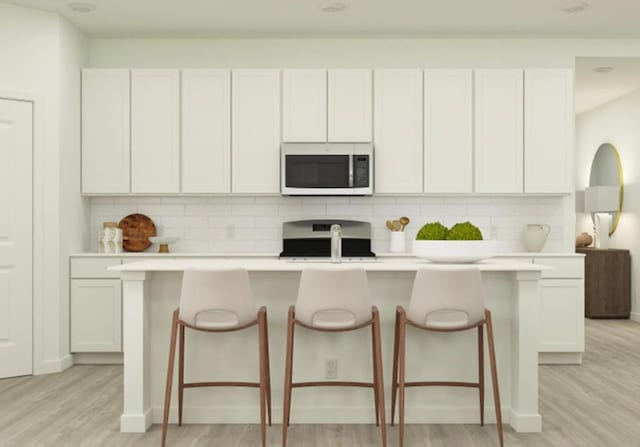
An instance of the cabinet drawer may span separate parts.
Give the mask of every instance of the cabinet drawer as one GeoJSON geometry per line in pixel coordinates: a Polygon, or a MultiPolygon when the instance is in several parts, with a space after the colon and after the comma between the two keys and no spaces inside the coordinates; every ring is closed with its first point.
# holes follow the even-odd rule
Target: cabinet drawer
{"type": "Polygon", "coordinates": [[[545,270],[541,272],[542,278],[584,278],[584,266],[582,258],[567,258],[535,257],[533,263],[547,266],[552,268],[552,270],[545,270]]]}
{"type": "Polygon", "coordinates": [[[106,270],[111,266],[120,265],[122,262],[121,258],[72,258],[71,261],[70,270],[71,278],[120,278],[120,272],[106,270]]]}

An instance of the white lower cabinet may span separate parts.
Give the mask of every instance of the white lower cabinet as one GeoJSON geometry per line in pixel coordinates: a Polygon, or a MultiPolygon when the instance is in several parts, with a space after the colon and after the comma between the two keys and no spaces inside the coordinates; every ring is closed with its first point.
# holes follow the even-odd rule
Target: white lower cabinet
{"type": "Polygon", "coordinates": [[[582,364],[582,355],[584,351],[584,339],[585,335],[584,316],[584,257],[579,255],[553,256],[532,253],[530,257],[515,257],[507,255],[499,257],[503,259],[508,258],[517,261],[543,265],[550,268],[541,272],[539,306],[539,364],[582,364]]]}
{"type": "Polygon", "coordinates": [[[70,349],[72,353],[115,353],[122,352],[122,287],[118,272],[107,271],[108,267],[121,264],[121,258],[101,257],[80,257],[70,259],[70,349]]]}
{"type": "Polygon", "coordinates": [[[121,305],[122,295],[121,291],[122,287],[120,279],[71,279],[71,300],[70,304],[71,312],[71,352],[122,352],[122,312],[121,305]]]}

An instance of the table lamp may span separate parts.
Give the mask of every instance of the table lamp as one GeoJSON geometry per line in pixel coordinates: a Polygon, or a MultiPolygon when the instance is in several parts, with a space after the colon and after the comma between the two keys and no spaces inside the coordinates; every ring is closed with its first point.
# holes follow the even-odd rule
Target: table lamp
{"type": "Polygon", "coordinates": [[[618,212],[619,204],[620,186],[593,186],[586,189],[584,195],[584,208],[586,212],[594,213],[594,244],[595,248],[605,249],[609,247],[609,235],[612,219],[611,213],[618,212]]]}

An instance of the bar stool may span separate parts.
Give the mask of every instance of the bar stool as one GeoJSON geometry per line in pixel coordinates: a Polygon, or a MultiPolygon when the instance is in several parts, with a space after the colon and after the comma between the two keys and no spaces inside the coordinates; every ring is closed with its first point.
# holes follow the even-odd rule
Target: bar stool
{"type": "Polygon", "coordinates": [[[384,395],[381,350],[379,313],[376,307],[371,305],[365,269],[339,266],[335,268],[321,269],[306,269],[302,272],[296,306],[290,306],[288,314],[284,395],[283,435],[282,446],[286,447],[287,431],[290,421],[291,394],[293,388],[324,386],[345,386],[373,388],[376,419],[376,425],[381,427],[382,446],[386,446],[386,437],[384,395]],[[340,332],[351,331],[370,326],[372,331],[373,382],[347,382],[343,381],[301,382],[294,383],[292,379],[294,336],[294,329],[296,325],[315,331],[328,332],[340,332]]]}
{"type": "Polygon", "coordinates": [[[235,387],[254,387],[260,389],[260,417],[262,446],[266,447],[266,436],[265,413],[268,413],[268,422],[271,427],[271,396],[267,318],[266,306],[256,309],[247,271],[243,269],[218,269],[216,270],[185,270],[183,278],[179,307],[173,313],[170,347],[167,375],[162,432],[162,446],[166,445],[167,426],[170,407],[177,334],[179,333],[178,402],[178,426],[182,425],[183,394],[185,388],[232,386],[235,387]],[[237,381],[184,383],[184,358],[185,328],[208,332],[226,332],[243,330],[258,325],[260,375],[259,382],[241,382],[237,381]]]}
{"type": "Polygon", "coordinates": [[[484,367],[483,326],[486,325],[499,443],[503,446],[502,422],[491,313],[485,306],[480,271],[474,266],[432,266],[417,270],[408,311],[401,306],[397,306],[395,329],[393,371],[391,423],[393,426],[396,398],[399,394],[399,447],[403,446],[404,424],[404,408],[405,388],[419,386],[445,386],[479,388],[480,422],[484,426],[484,367]],[[405,382],[406,325],[427,331],[444,332],[456,332],[477,328],[478,356],[478,382],[405,382]]]}

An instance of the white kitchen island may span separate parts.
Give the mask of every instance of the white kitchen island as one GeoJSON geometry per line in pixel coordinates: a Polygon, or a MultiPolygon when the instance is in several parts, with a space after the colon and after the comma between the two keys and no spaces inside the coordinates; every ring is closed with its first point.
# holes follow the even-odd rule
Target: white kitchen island
{"type": "MultiPolygon", "coordinates": [[[[395,307],[400,304],[407,307],[415,271],[426,263],[414,258],[385,259],[381,261],[336,264],[311,262],[290,262],[271,257],[194,258],[156,259],[115,266],[109,269],[120,271],[123,282],[124,411],[121,417],[121,432],[144,432],[153,424],[161,421],[172,312],[178,305],[182,271],[193,268],[243,267],[249,271],[257,305],[266,305],[268,309],[274,423],[281,422],[281,414],[286,316],[288,307],[294,304],[301,270],[308,267],[343,268],[356,265],[367,270],[373,303],[379,307],[382,324],[382,342],[385,391],[389,394],[395,307]]],[[[487,308],[492,309],[503,417],[518,432],[541,432],[541,417],[538,411],[538,344],[539,280],[544,266],[496,258],[478,263],[484,282],[487,308]]],[[[185,380],[256,380],[258,375],[257,334],[254,328],[235,333],[213,334],[186,331],[185,380]]],[[[338,380],[371,380],[370,331],[362,330],[349,333],[314,333],[312,338],[302,329],[296,329],[294,381],[324,379],[326,359],[338,359],[338,380]]],[[[409,330],[407,344],[407,380],[477,380],[476,331],[454,334],[426,333],[409,330]]],[[[291,423],[374,423],[373,394],[367,389],[324,388],[294,391],[291,423]]],[[[479,423],[477,390],[448,388],[411,388],[406,397],[406,423],[479,423]]],[[[258,423],[258,393],[252,389],[213,389],[185,391],[184,423],[258,423]]],[[[487,381],[486,422],[494,422],[490,386],[487,381]]],[[[171,413],[171,421],[176,417],[175,406],[171,413]]],[[[390,399],[387,395],[387,413],[390,409],[390,399]]]]}

